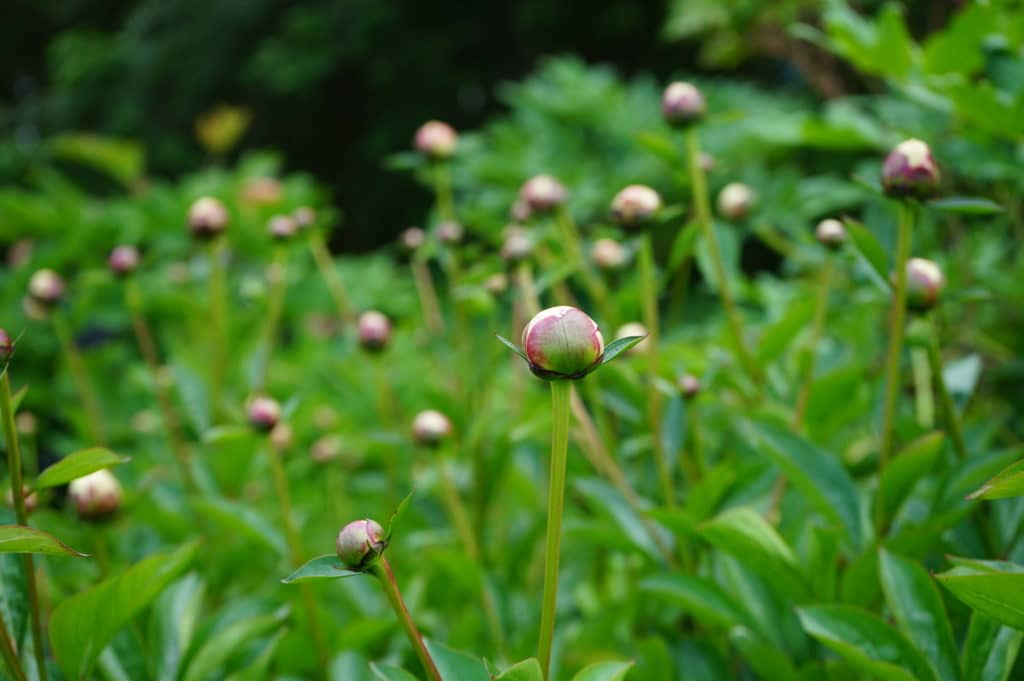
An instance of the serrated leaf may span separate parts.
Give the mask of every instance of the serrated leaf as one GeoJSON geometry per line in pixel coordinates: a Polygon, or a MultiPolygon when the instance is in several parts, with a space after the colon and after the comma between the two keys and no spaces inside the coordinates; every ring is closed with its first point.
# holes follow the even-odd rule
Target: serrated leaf
{"type": "Polygon", "coordinates": [[[55,537],[43,531],[34,528],[16,525],[0,525],[0,553],[63,555],[82,557],[87,555],[69,547],[55,537]]]}
{"type": "Polygon", "coordinates": [[[626,677],[630,669],[634,666],[634,662],[630,661],[626,662],[619,662],[607,661],[598,663],[588,666],[582,670],[573,677],[573,681],[623,681],[626,677]]]}
{"type": "Polygon", "coordinates": [[[601,363],[603,365],[612,361],[621,354],[627,351],[644,340],[648,336],[634,336],[624,337],[616,340],[606,346],[601,363]]]}
{"type": "Polygon", "coordinates": [[[129,457],[122,457],[103,447],[95,447],[70,454],[42,471],[37,479],[35,487],[39,489],[49,488],[61,485],[99,470],[130,461],[129,457]]]}

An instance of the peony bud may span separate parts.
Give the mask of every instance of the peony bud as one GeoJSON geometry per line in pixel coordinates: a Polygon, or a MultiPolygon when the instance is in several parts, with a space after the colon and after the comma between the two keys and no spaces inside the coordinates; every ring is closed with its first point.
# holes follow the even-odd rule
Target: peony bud
{"type": "Polygon", "coordinates": [[[267,228],[269,234],[276,240],[282,241],[287,240],[294,236],[299,230],[299,224],[292,216],[284,215],[275,215],[268,221],[267,228]]]}
{"type": "Polygon", "coordinates": [[[122,245],[114,248],[108,258],[108,268],[116,275],[121,276],[125,276],[134,272],[138,266],[140,258],[138,250],[134,246],[128,245],[122,245]]]}
{"type": "Polygon", "coordinates": [[[568,193],[564,186],[553,176],[546,174],[542,174],[534,177],[525,182],[520,191],[520,196],[527,204],[532,212],[547,212],[564,203],[568,197],[568,193]]]}
{"type": "Polygon", "coordinates": [[[358,320],[358,328],[357,335],[360,346],[365,350],[372,352],[382,351],[389,343],[392,332],[392,326],[388,317],[379,311],[369,310],[361,314],[358,320]]]}
{"type": "Polygon", "coordinates": [[[278,402],[272,398],[267,396],[259,395],[252,398],[249,403],[247,409],[247,417],[249,422],[252,427],[260,431],[267,432],[271,431],[279,422],[281,415],[281,408],[278,402]]]}
{"type": "Polygon", "coordinates": [[[85,476],[72,480],[69,485],[68,490],[69,497],[75,507],[78,516],[83,519],[99,519],[115,513],[121,506],[123,493],[121,487],[113,473],[106,469],[101,469],[85,476]]]}
{"type": "Polygon", "coordinates": [[[223,204],[217,199],[210,197],[203,197],[194,202],[190,208],[188,215],[188,225],[191,232],[196,238],[207,240],[217,237],[226,230],[229,220],[229,215],[223,204]]]}
{"type": "MultiPolygon", "coordinates": [[[[38,494],[35,492],[31,492],[27,487],[23,486],[22,491],[26,511],[30,513],[34,511],[38,508],[39,502],[38,494]]],[[[11,487],[8,487],[5,492],[5,501],[9,507],[14,507],[14,500],[11,487]]]]}
{"type": "Polygon", "coordinates": [[[755,192],[747,185],[739,182],[734,182],[726,185],[720,192],[717,199],[718,213],[731,220],[743,219],[749,212],[756,200],[755,192]]]}
{"type": "Polygon", "coordinates": [[[513,263],[517,263],[529,258],[532,252],[533,245],[529,235],[525,228],[515,225],[511,225],[506,230],[506,237],[503,245],[501,249],[501,256],[506,262],[513,263]]]}
{"type": "Polygon", "coordinates": [[[316,214],[313,208],[307,206],[303,206],[296,209],[292,216],[300,230],[313,226],[316,221],[316,214]]]}
{"type": "Polygon", "coordinates": [[[63,281],[57,273],[50,269],[40,269],[31,276],[28,286],[28,292],[31,300],[44,308],[51,307],[59,303],[65,292],[65,286],[63,281]]]}
{"type": "Polygon", "coordinates": [[[685,374],[679,378],[678,384],[683,397],[687,400],[691,400],[697,396],[701,388],[701,384],[698,378],[690,374],[685,374]]]}
{"type": "Polygon", "coordinates": [[[815,234],[818,242],[830,249],[835,250],[842,246],[847,237],[846,231],[843,223],[836,219],[830,218],[818,223],[815,234]]]}
{"type": "Polygon", "coordinates": [[[529,203],[520,196],[509,209],[509,215],[512,220],[518,222],[525,222],[531,217],[532,211],[529,203]]]}
{"type": "Polygon", "coordinates": [[[412,424],[412,435],[415,442],[420,445],[432,447],[439,445],[442,441],[451,436],[453,429],[451,422],[443,413],[435,410],[425,410],[416,415],[412,424]]]}
{"type": "Polygon", "coordinates": [[[421,228],[415,227],[410,227],[402,232],[399,238],[400,243],[403,249],[408,252],[415,252],[425,244],[426,240],[426,234],[421,228]]]}
{"type": "Polygon", "coordinates": [[[282,198],[283,190],[281,182],[277,179],[272,177],[262,177],[250,179],[243,188],[242,197],[243,201],[251,205],[262,206],[266,206],[275,204],[282,198]]]}
{"type": "Polygon", "coordinates": [[[705,115],[707,108],[703,95],[695,86],[689,83],[676,81],[667,86],[663,93],[662,100],[662,113],[665,120],[671,125],[677,127],[685,127],[698,121],[705,115]]]}
{"type": "Polygon", "coordinates": [[[633,321],[622,325],[616,332],[616,340],[629,337],[644,336],[645,338],[630,349],[626,351],[626,355],[631,356],[640,355],[646,353],[650,346],[648,329],[642,323],[633,321]]]}
{"type": "Polygon", "coordinates": [[[581,378],[599,366],[604,354],[604,341],[598,325],[587,314],[572,306],[557,306],[540,311],[527,325],[522,333],[522,346],[532,372],[538,377],[548,380],[581,378]]]}
{"type": "Polygon", "coordinates": [[[324,463],[336,459],[341,455],[342,447],[342,441],[340,436],[331,434],[322,436],[314,442],[311,448],[311,456],[314,461],[318,463],[324,463]]]}
{"type": "Polygon", "coordinates": [[[932,308],[937,302],[940,294],[945,285],[945,278],[939,266],[932,261],[921,258],[910,258],[906,264],[907,288],[907,307],[920,311],[926,311],[932,308]]]}
{"type": "Polygon", "coordinates": [[[7,362],[13,354],[14,348],[14,344],[13,340],[5,329],[0,329],[0,361],[7,362]]]}
{"type": "Polygon", "coordinates": [[[436,229],[437,239],[443,243],[451,245],[461,242],[464,232],[463,227],[457,222],[448,220],[439,224],[436,229]]]}
{"type": "Polygon", "coordinates": [[[504,292],[508,286],[508,278],[506,274],[502,272],[498,272],[487,277],[483,285],[486,290],[493,295],[498,295],[504,292]]]}
{"type": "Polygon", "coordinates": [[[279,451],[285,451],[291,449],[294,443],[294,430],[288,422],[284,421],[279,421],[270,432],[270,441],[274,448],[279,451]]]}
{"type": "Polygon", "coordinates": [[[416,131],[414,139],[414,146],[416,150],[436,160],[446,159],[451,157],[455,152],[458,136],[456,131],[449,125],[440,121],[432,120],[425,123],[416,131]]]}
{"type": "Polygon", "coordinates": [[[618,222],[627,226],[632,226],[650,219],[662,207],[662,202],[658,193],[650,187],[643,185],[630,185],[620,191],[614,198],[611,205],[612,214],[618,222]]]}
{"type": "Polygon", "coordinates": [[[917,139],[909,139],[900,143],[885,159],[882,170],[882,182],[884,194],[896,198],[926,198],[936,193],[939,184],[940,174],[929,147],[925,142],[917,139]]]}
{"type": "Polygon", "coordinates": [[[592,246],[591,253],[592,258],[596,266],[603,270],[616,270],[621,268],[628,262],[628,255],[625,248],[616,240],[608,238],[601,238],[594,242],[592,246]]]}
{"type": "Polygon", "coordinates": [[[363,519],[348,523],[339,533],[336,542],[336,550],[338,558],[346,568],[356,571],[364,569],[382,553],[387,546],[383,528],[376,522],[370,519],[363,519]]]}

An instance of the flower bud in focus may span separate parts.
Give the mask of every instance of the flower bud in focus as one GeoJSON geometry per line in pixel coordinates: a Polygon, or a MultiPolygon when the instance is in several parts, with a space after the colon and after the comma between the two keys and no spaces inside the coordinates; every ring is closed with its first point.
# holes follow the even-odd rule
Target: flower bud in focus
{"type": "Polygon", "coordinates": [[[636,225],[652,218],[662,205],[661,196],[653,189],[644,185],[630,185],[620,191],[614,198],[611,205],[612,214],[618,222],[626,226],[636,225]]]}
{"type": "Polygon", "coordinates": [[[747,215],[755,202],[756,198],[754,191],[747,185],[739,182],[734,182],[726,185],[720,192],[717,199],[717,205],[719,213],[728,219],[733,220],[741,219],[747,215]]]}
{"type": "Polygon", "coordinates": [[[420,445],[432,447],[438,445],[452,434],[453,428],[450,420],[442,413],[436,410],[426,410],[417,414],[412,423],[412,435],[415,442],[420,445]]]}
{"type": "Polygon", "coordinates": [[[68,488],[68,495],[75,508],[77,515],[83,519],[99,519],[115,513],[121,506],[123,493],[121,487],[113,473],[106,469],[101,469],[87,475],[71,481],[68,488]]]}
{"type": "Polygon", "coordinates": [[[434,159],[438,160],[450,158],[455,152],[458,136],[455,130],[449,125],[440,121],[432,120],[425,123],[416,131],[414,139],[414,146],[416,150],[434,159]]]}
{"type": "Polygon", "coordinates": [[[665,88],[662,98],[662,113],[665,120],[671,125],[677,127],[685,127],[698,121],[705,115],[707,109],[703,94],[693,85],[686,82],[677,81],[672,83],[665,88]]]}
{"type": "Polygon", "coordinates": [[[548,174],[541,174],[534,177],[525,182],[520,191],[520,196],[527,204],[532,212],[547,212],[564,203],[568,197],[568,193],[565,187],[555,178],[548,174]]]}
{"type": "Polygon", "coordinates": [[[615,336],[616,340],[629,337],[644,336],[644,339],[625,352],[626,356],[633,356],[645,354],[648,350],[650,346],[649,335],[649,331],[642,323],[634,321],[622,325],[616,332],[615,336]]]}
{"type": "Polygon", "coordinates": [[[625,266],[628,261],[628,255],[625,248],[616,240],[608,238],[601,238],[593,243],[591,251],[591,256],[596,266],[601,269],[606,271],[617,270],[625,266]]]}
{"type": "Polygon", "coordinates": [[[440,242],[451,245],[461,242],[464,232],[463,227],[457,222],[449,220],[441,223],[437,226],[436,231],[437,237],[440,242]]]}
{"type": "Polygon", "coordinates": [[[921,258],[910,258],[906,264],[907,287],[906,291],[908,307],[915,310],[924,311],[931,309],[938,301],[941,292],[945,284],[945,278],[939,266],[932,261],[921,258]]]}
{"type": "Polygon", "coordinates": [[[296,220],[292,216],[284,215],[275,215],[268,221],[267,228],[268,232],[273,239],[281,241],[287,240],[294,236],[299,230],[299,226],[296,220]]]}
{"type": "Polygon", "coordinates": [[[699,394],[701,388],[701,384],[698,378],[690,374],[685,374],[679,378],[678,384],[683,397],[688,400],[691,400],[699,394]]]}
{"type": "Polygon", "coordinates": [[[364,519],[351,522],[341,529],[336,539],[336,549],[337,555],[342,564],[350,570],[357,571],[364,569],[383,552],[387,545],[383,529],[380,524],[370,519],[364,519]]]}
{"type": "Polygon", "coordinates": [[[191,232],[197,239],[208,240],[217,237],[226,230],[229,220],[229,215],[223,204],[217,199],[210,197],[203,197],[194,202],[188,212],[188,225],[191,232]]]}
{"type": "Polygon", "coordinates": [[[252,398],[249,403],[247,409],[247,416],[249,424],[254,428],[263,432],[269,432],[277,425],[281,415],[281,409],[279,403],[269,396],[259,395],[252,398]]]}
{"type": "Polygon", "coordinates": [[[917,139],[909,139],[900,143],[885,159],[882,170],[882,182],[884,194],[896,198],[928,198],[936,193],[940,179],[940,174],[929,147],[925,142],[917,139]]]}
{"type": "Polygon", "coordinates": [[[831,250],[836,250],[845,243],[847,236],[846,230],[842,222],[836,219],[830,218],[820,221],[816,228],[815,235],[818,242],[831,250]]]}
{"type": "Polygon", "coordinates": [[[548,380],[581,378],[599,366],[604,353],[604,340],[596,322],[581,310],[570,306],[557,306],[540,311],[527,325],[522,333],[522,346],[532,372],[538,377],[548,380]]]}
{"type": "Polygon", "coordinates": [[[125,276],[134,272],[138,266],[140,258],[138,250],[134,246],[128,245],[120,245],[113,249],[108,258],[108,268],[116,275],[121,276],[125,276]]]}
{"type": "Polygon", "coordinates": [[[56,272],[50,269],[40,269],[31,276],[28,286],[28,292],[31,300],[44,308],[49,308],[58,304],[63,297],[65,292],[64,282],[56,272]]]}
{"type": "Polygon", "coordinates": [[[380,351],[387,347],[392,333],[392,326],[388,317],[379,311],[369,310],[361,314],[358,320],[357,338],[360,345],[364,350],[375,352],[380,351]]]}

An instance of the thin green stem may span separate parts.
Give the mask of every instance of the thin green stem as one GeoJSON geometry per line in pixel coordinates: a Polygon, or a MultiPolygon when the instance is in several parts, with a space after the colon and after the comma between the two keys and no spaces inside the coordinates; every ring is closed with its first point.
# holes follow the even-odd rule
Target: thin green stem
{"type": "Polygon", "coordinates": [[[811,334],[806,349],[806,358],[801,364],[801,373],[800,387],[795,406],[792,425],[794,430],[798,432],[802,429],[810,394],[812,388],[819,345],[823,335],[826,321],[834,267],[833,257],[828,256],[820,272],[812,324],[811,334]]]}
{"type": "Polygon", "coordinates": [[[286,252],[282,246],[278,245],[275,250],[274,256],[268,270],[268,276],[270,287],[265,324],[263,331],[263,342],[254,384],[254,390],[261,393],[265,388],[270,364],[279,329],[287,287],[286,252]]]}
{"type": "Polygon", "coordinates": [[[417,655],[424,670],[431,681],[443,681],[439,671],[424,643],[422,638],[404,602],[397,584],[392,568],[384,556],[380,556],[377,562],[371,567],[371,571],[378,579],[404,630],[417,655]]]}
{"type": "Polygon", "coordinates": [[[223,261],[225,242],[223,238],[216,238],[210,244],[208,250],[209,277],[210,345],[209,384],[209,404],[212,422],[218,423],[222,410],[223,390],[226,376],[228,324],[227,315],[227,287],[225,267],[223,261]]]}
{"type": "Polygon", "coordinates": [[[549,678],[555,622],[559,567],[562,520],[563,516],[570,414],[570,400],[572,392],[572,383],[568,381],[551,381],[552,405],[552,445],[550,473],[544,584],[538,651],[539,658],[545,681],[549,678]]]}
{"type": "MultiPolygon", "coordinates": [[[[13,498],[16,518],[19,525],[28,526],[28,516],[25,502],[24,487],[21,465],[21,456],[12,403],[10,383],[9,368],[5,368],[0,376],[0,410],[2,414],[12,498],[13,498]]],[[[39,601],[37,579],[33,555],[26,553],[21,556],[25,573],[34,645],[34,651],[39,679],[47,679],[45,659],[45,640],[42,633],[42,619],[39,601]]]]}
{"type": "Polygon", "coordinates": [[[55,311],[52,316],[54,329],[71,373],[75,388],[85,412],[87,435],[95,445],[104,445],[106,441],[102,418],[97,397],[91,386],[83,359],[75,344],[66,319],[60,311],[55,311]]]}
{"type": "Polygon", "coordinates": [[[937,329],[934,329],[927,347],[927,354],[932,376],[938,392],[940,409],[944,420],[949,430],[954,449],[958,457],[962,460],[967,459],[967,450],[963,435],[962,426],[959,415],[945,379],[937,339],[937,329]]]}
{"type": "Polygon", "coordinates": [[[313,229],[309,231],[308,242],[309,248],[322,278],[336,306],[341,320],[347,324],[354,321],[354,313],[343,282],[335,267],[326,245],[323,234],[320,230],[313,229]]]}
{"type": "Polygon", "coordinates": [[[913,375],[916,418],[919,425],[923,428],[930,430],[934,424],[934,400],[932,392],[933,379],[927,350],[915,347],[911,349],[910,355],[913,375]]]}
{"type": "Polygon", "coordinates": [[[441,312],[436,291],[428,265],[422,256],[414,254],[410,263],[419,300],[426,327],[434,334],[438,334],[444,331],[444,322],[441,312]]]}
{"type": "Polygon", "coordinates": [[[532,269],[529,262],[524,260],[518,264],[515,271],[517,288],[518,288],[528,317],[535,316],[540,309],[540,302],[536,290],[532,274],[532,269]]]}
{"type": "Polygon", "coordinates": [[[690,453],[694,468],[697,472],[697,480],[703,477],[708,472],[708,463],[706,459],[700,432],[700,426],[701,422],[695,401],[692,401],[687,404],[687,417],[688,423],[687,434],[689,441],[690,449],[690,453]]]}
{"type": "Polygon", "coordinates": [[[611,305],[607,286],[602,278],[594,271],[584,255],[581,236],[578,228],[567,206],[563,205],[558,208],[556,220],[562,234],[562,241],[569,259],[578,271],[588,294],[595,304],[601,315],[604,323],[611,327],[615,326],[616,322],[614,311],[611,305]]]}
{"type": "Polygon", "coordinates": [[[436,203],[439,216],[443,220],[456,220],[453,193],[449,165],[447,161],[439,161],[434,163],[434,171],[433,175],[436,203]]]}
{"type": "Polygon", "coordinates": [[[16,681],[27,681],[27,678],[19,660],[12,638],[5,622],[0,617],[0,653],[3,657],[7,668],[16,681]]]}
{"type": "Polygon", "coordinates": [[[717,281],[719,292],[730,329],[736,352],[747,373],[760,392],[763,379],[761,372],[749,351],[746,344],[741,317],[735,300],[716,236],[708,198],[706,179],[700,164],[700,148],[696,128],[692,128],[688,133],[687,139],[688,143],[689,170],[691,181],[693,200],[697,221],[701,225],[717,281]]]}

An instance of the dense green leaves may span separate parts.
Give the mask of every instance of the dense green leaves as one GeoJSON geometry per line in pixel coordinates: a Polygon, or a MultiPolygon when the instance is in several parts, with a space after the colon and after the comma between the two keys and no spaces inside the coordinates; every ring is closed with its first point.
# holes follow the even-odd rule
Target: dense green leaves
{"type": "Polygon", "coordinates": [[[957,567],[936,576],[940,583],[961,600],[973,608],[999,622],[1024,631],[1024,573],[1016,572],[979,571],[965,567],[957,567]]]}
{"type": "Polygon", "coordinates": [[[56,463],[46,468],[39,476],[35,486],[40,489],[58,486],[101,469],[129,461],[128,457],[122,457],[102,447],[97,447],[76,452],[65,457],[56,463]]]}

